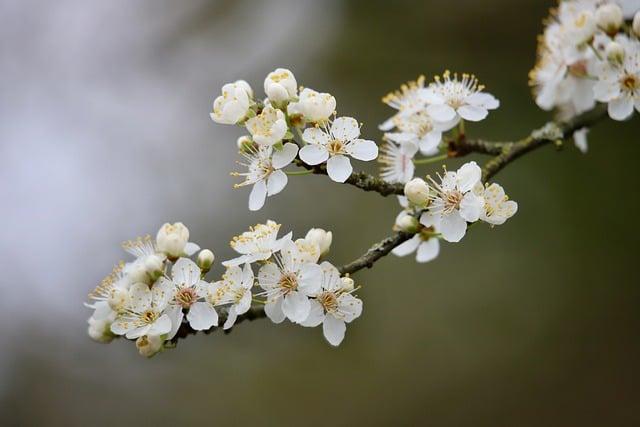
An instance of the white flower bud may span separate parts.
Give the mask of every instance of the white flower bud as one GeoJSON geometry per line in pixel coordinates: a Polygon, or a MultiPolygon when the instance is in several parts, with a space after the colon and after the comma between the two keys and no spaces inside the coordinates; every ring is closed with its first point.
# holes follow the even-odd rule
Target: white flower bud
{"type": "Polygon", "coordinates": [[[640,37],[640,11],[638,11],[635,15],[633,19],[632,25],[632,29],[636,36],[640,37]]]}
{"type": "Polygon", "coordinates": [[[244,152],[249,151],[253,145],[253,142],[250,136],[240,136],[237,140],[237,146],[239,150],[239,151],[244,152]]]}
{"type": "Polygon", "coordinates": [[[290,103],[288,107],[288,115],[294,115],[298,114],[303,116],[305,120],[309,122],[320,123],[328,121],[328,120],[335,111],[336,105],[336,101],[334,97],[327,93],[320,93],[308,88],[304,88],[300,94],[298,102],[290,103]]]}
{"type": "Polygon", "coordinates": [[[616,33],[622,25],[624,20],[622,10],[616,3],[609,3],[600,6],[596,11],[595,16],[597,25],[606,32],[610,34],[616,33]]]}
{"type": "Polygon", "coordinates": [[[146,271],[150,276],[155,277],[161,275],[164,271],[164,259],[161,255],[153,254],[146,257],[144,261],[146,271]]]}
{"type": "Polygon", "coordinates": [[[184,253],[185,247],[189,240],[189,230],[180,221],[173,224],[166,223],[161,227],[156,236],[157,248],[159,251],[163,252],[169,256],[176,257],[181,257],[184,253]]]}
{"type": "Polygon", "coordinates": [[[264,82],[264,90],[270,101],[277,103],[288,102],[297,96],[297,83],[293,74],[289,69],[279,68],[268,74],[264,82]]]}
{"type": "Polygon", "coordinates": [[[196,262],[198,266],[203,270],[209,270],[213,263],[215,258],[214,254],[211,250],[207,249],[202,249],[198,254],[196,262]]]}
{"type": "Polygon", "coordinates": [[[396,229],[401,231],[408,232],[414,232],[418,230],[419,224],[418,219],[412,215],[408,213],[403,211],[396,219],[395,224],[396,229]]]}
{"type": "Polygon", "coordinates": [[[140,337],[136,341],[136,346],[138,350],[140,355],[149,358],[153,356],[163,349],[163,340],[160,336],[156,335],[145,335],[140,337]]]}
{"type": "Polygon", "coordinates": [[[405,184],[404,191],[405,195],[409,201],[415,205],[422,206],[426,205],[429,200],[429,188],[427,184],[423,179],[419,178],[415,178],[405,184]]]}
{"type": "Polygon", "coordinates": [[[315,243],[318,247],[321,255],[325,255],[329,252],[332,241],[332,232],[324,230],[320,228],[312,228],[306,233],[305,240],[315,243]]]}
{"type": "Polygon", "coordinates": [[[246,128],[251,134],[255,143],[264,146],[271,146],[281,141],[285,135],[288,129],[284,113],[280,109],[275,109],[270,106],[266,106],[259,115],[251,118],[246,123],[246,128]]]}
{"type": "Polygon", "coordinates": [[[612,63],[617,64],[621,64],[624,60],[625,54],[624,47],[619,43],[615,42],[611,42],[606,46],[605,53],[608,60],[612,63]]]}
{"type": "Polygon", "coordinates": [[[124,268],[124,272],[131,284],[132,283],[141,283],[150,284],[151,282],[150,277],[147,273],[146,265],[145,267],[144,263],[144,259],[138,259],[133,262],[127,263],[124,268]]]}
{"type": "Polygon", "coordinates": [[[107,343],[113,340],[114,334],[111,333],[110,328],[111,322],[106,319],[96,319],[91,316],[88,320],[89,327],[87,331],[90,338],[98,342],[107,343]]]}
{"type": "Polygon", "coordinates": [[[235,82],[224,85],[222,89],[222,95],[217,97],[213,104],[213,110],[210,116],[214,122],[225,124],[237,124],[245,119],[250,110],[253,92],[247,82],[240,80],[235,82]]]}
{"type": "Polygon", "coordinates": [[[341,277],[341,281],[342,285],[341,289],[346,292],[349,292],[353,290],[355,286],[354,280],[349,277],[345,276],[346,277],[341,277]]]}

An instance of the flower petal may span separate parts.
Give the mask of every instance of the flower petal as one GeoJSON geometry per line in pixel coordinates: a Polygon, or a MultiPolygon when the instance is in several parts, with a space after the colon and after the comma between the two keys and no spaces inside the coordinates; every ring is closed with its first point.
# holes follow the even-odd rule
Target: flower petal
{"type": "Polygon", "coordinates": [[[623,96],[610,101],[608,107],[608,112],[610,117],[615,120],[621,121],[626,119],[632,115],[634,108],[634,104],[632,96],[623,96]]]}
{"type": "Polygon", "coordinates": [[[315,127],[311,127],[304,130],[302,137],[303,141],[308,144],[327,145],[329,142],[329,135],[323,131],[319,128],[315,127]]]}
{"type": "Polygon", "coordinates": [[[480,106],[468,105],[464,105],[457,109],[457,113],[464,119],[466,120],[475,122],[480,121],[487,117],[488,111],[484,108],[480,106]]]}
{"type": "Polygon", "coordinates": [[[344,321],[336,318],[331,315],[325,317],[323,324],[323,332],[324,336],[329,343],[334,346],[338,346],[342,342],[344,338],[346,329],[346,325],[344,321]]]}
{"type": "Polygon", "coordinates": [[[302,161],[309,165],[315,165],[320,164],[324,162],[328,159],[329,155],[327,148],[323,145],[315,144],[308,144],[301,148],[299,154],[302,161]]]}
{"type": "Polygon", "coordinates": [[[200,280],[201,270],[190,258],[179,258],[173,266],[171,272],[174,283],[180,286],[184,286],[188,287],[196,285],[200,280]]]}
{"type": "Polygon", "coordinates": [[[191,327],[195,330],[201,331],[202,330],[207,330],[214,326],[218,326],[218,315],[214,307],[205,302],[196,302],[190,307],[186,317],[191,327]]]}
{"type": "Polygon", "coordinates": [[[299,323],[307,319],[311,309],[311,305],[308,297],[301,292],[293,291],[285,296],[282,305],[282,311],[288,319],[295,323],[299,323]]]}
{"type": "Polygon", "coordinates": [[[286,166],[292,162],[295,158],[298,152],[298,145],[291,143],[285,143],[282,149],[273,151],[272,162],[272,166],[276,169],[280,169],[286,166]]]}
{"type": "Polygon", "coordinates": [[[375,142],[368,140],[359,139],[355,139],[344,148],[350,155],[356,159],[363,161],[369,161],[373,160],[378,157],[378,148],[375,142]]]}
{"type": "Polygon", "coordinates": [[[322,269],[318,264],[308,263],[303,265],[302,265],[298,273],[298,290],[303,294],[310,295],[314,295],[319,292],[322,284],[323,274],[322,269]]]}
{"type": "Polygon", "coordinates": [[[167,314],[163,314],[154,322],[148,330],[147,335],[161,335],[166,334],[170,332],[172,328],[172,324],[171,320],[167,314]]]}
{"type": "Polygon", "coordinates": [[[435,238],[431,238],[426,241],[422,242],[418,248],[416,257],[416,261],[420,263],[425,263],[431,261],[437,257],[439,253],[440,248],[439,239],[435,238]]]}
{"type": "Polygon", "coordinates": [[[419,235],[414,235],[412,238],[402,243],[392,250],[393,254],[399,257],[402,257],[410,254],[416,251],[422,240],[419,235]]]}
{"type": "Polygon", "coordinates": [[[249,199],[249,209],[252,211],[256,211],[261,209],[264,205],[266,199],[267,193],[267,187],[265,182],[262,180],[255,183],[250,194],[249,199]]]}
{"type": "Polygon", "coordinates": [[[337,139],[344,141],[350,141],[359,137],[360,135],[360,128],[358,122],[354,118],[350,117],[339,117],[333,121],[331,128],[331,134],[337,139]]]}
{"type": "Polygon", "coordinates": [[[469,222],[474,222],[478,220],[483,209],[484,205],[484,200],[482,197],[478,196],[471,192],[465,194],[460,204],[460,216],[465,220],[469,222]]]}
{"type": "Polygon", "coordinates": [[[481,178],[482,172],[480,168],[474,160],[463,165],[457,170],[456,175],[456,182],[458,187],[460,191],[465,192],[469,191],[479,182],[481,178]]]}
{"type": "Polygon", "coordinates": [[[277,194],[283,190],[288,182],[288,178],[286,174],[281,170],[276,170],[271,173],[267,179],[267,195],[270,196],[277,194]]]}
{"type": "Polygon", "coordinates": [[[279,298],[274,301],[270,301],[265,304],[265,312],[268,318],[274,323],[278,324],[282,322],[285,318],[285,314],[283,312],[282,308],[283,298],[279,298]]]}
{"type": "Polygon", "coordinates": [[[447,122],[452,120],[456,118],[456,112],[453,108],[446,104],[431,104],[433,105],[428,105],[426,109],[428,114],[435,120],[441,122],[447,122]]]}
{"type": "Polygon", "coordinates": [[[443,216],[441,221],[439,230],[442,236],[446,241],[451,242],[459,242],[464,236],[466,232],[467,224],[465,220],[460,216],[458,212],[453,212],[453,213],[443,216]]]}
{"type": "Polygon", "coordinates": [[[321,324],[325,318],[325,314],[324,310],[322,306],[319,302],[315,300],[310,300],[311,308],[308,317],[304,321],[300,322],[301,325],[307,327],[315,327],[321,324]]]}
{"type": "Polygon", "coordinates": [[[342,155],[338,155],[330,158],[327,163],[327,172],[329,176],[333,181],[342,183],[346,181],[352,173],[353,169],[348,158],[342,155]]]}

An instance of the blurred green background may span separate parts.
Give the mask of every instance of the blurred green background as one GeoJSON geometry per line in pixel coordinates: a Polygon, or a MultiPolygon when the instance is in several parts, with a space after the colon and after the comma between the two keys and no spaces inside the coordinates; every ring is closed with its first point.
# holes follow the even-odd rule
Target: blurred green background
{"type": "MultiPolygon", "coordinates": [[[[640,118],[625,123],[603,122],[591,131],[589,153],[583,156],[569,142],[561,152],[548,147],[518,160],[495,178],[519,204],[519,213],[502,227],[475,227],[461,244],[445,244],[437,261],[420,266],[411,258],[388,257],[356,276],[365,313],[348,328],[346,339],[337,350],[324,343],[321,331],[260,321],[240,325],[229,335],[194,336],[149,361],[138,356],[132,343],[120,341],[107,345],[94,344],[85,334],[84,296],[118,258],[115,246],[124,239],[155,230],[165,220],[182,220],[190,227],[193,240],[214,250],[220,260],[232,255],[226,241],[252,224],[273,218],[300,237],[310,227],[325,227],[335,233],[330,261],[345,263],[388,234],[399,207],[395,199],[362,193],[319,176],[292,177],[287,189],[255,214],[246,209],[248,190],[231,191],[236,139],[242,131],[212,124],[206,114],[222,83],[244,77],[261,94],[264,75],[280,65],[292,69],[300,84],[336,95],[339,114],[354,116],[364,123],[363,136],[380,141],[377,126],[393,112],[379,101],[382,95],[422,73],[429,78],[446,70],[475,73],[502,105],[482,123],[468,126],[468,134],[501,140],[520,137],[551,117],[534,106],[526,76],[535,59],[536,38],[551,1],[512,0],[291,2],[230,1],[117,3],[123,10],[107,17],[131,33],[129,53],[117,56],[94,78],[119,80],[119,69],[139,63],[140,77],[174,96],[153,98],[177,111],[154,120],[130,122],[126,116],[106,116],[96,109],[90,119],[121,130],[118,139],[133,141],[125,129],[143,130],[170,124],[174,131],[153,137],[162,144],[131,148],[146,153],[139,167],[166,189],[147,218],[125,199],[121,211],[104,219],[68,218],[63,223],[82,234],[109,224],[114,231],[99,241],[69,241],[64,246],[82,246],[83,253],[74,259],[76,278],[48,283],[48,288],[71,289],[51,316],[45,304],[22,322],[6,323],[0,419],[3,425],[297,425],[570,426],[640,426],[640,325],[637,262],[639,234],[635,227],[640,200],[637,188],[640,118]],[[261,45],[286,22],[287,29],[275,48],[262,52],[261,45]],[[162,151],[165,143],[182,150],[174,163],[162,151]],[[190,123],[179,120],[181,108],[195,112],[190,123]],[[127,7],[135,9],[134,19],[121,22],[127,7]]],[[[103,177],[98,197],[119,197],[118,162],[96,154],[86,167],[103,177]]],[[[96,38],[97,56],[125,49],[125,43],[103,46],[119,32],[107,23],[77,32],[76,38],[96,38]]],[[[29,26],[31,13],[46,21],[36,2],[16,8],[29,26]]],[[[94,79],[83,60],[67,64],[89,82],[94,79]]],[[[120,106],[131,111],[126,91],[141,97],[136,85],[121,93],[120,106]]],[[[103,12],[89,9],[68,22],[97,17],[103,12]]],[[[111,150],[108,142],[82,141],[82,145],[111,150]]],[[[4,292],[30,286],[26,283],[7,283],[4,292]]],[[[374,171],[376,166],[357,163],[356,168],[374,171]]],[[[423,175],[436,169],[423,166],[419,170],[423,175]]],[[[3,56],[10,56],[11,46],[3,47],[3,56]]],[[[71,10],[78,4],[63,2],[71,10]]]]}

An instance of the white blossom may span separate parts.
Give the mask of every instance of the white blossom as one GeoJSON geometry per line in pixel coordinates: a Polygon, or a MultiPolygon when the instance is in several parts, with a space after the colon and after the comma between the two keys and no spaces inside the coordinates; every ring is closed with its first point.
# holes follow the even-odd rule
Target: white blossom
{"type": "Polygon", "coordinates": [[[252,136],[254,142],[261,146],[271,146],[280,142],[286,134],[288,129],[284,113],[280,110],[268,105],[264,107],[260,114],[247,120],[246,127],[252,136]]]}
{"type": "Polygon", "coordinates": [[[455,172],[447,171],[440,179],[440,183],[430,178],[433,188],[430,204],[427,211],[421,215],[420,222],[427,227],[434,227],[439,230],[444,240],[451,242],[459,242],[466,233],[467,222],[474,222],[479,219],[484,205],[483,199],[472,191],[481,178],[481,171],[478,165],[472,161],[463,165],[455,172]]]}
{"type": "Polygon", "coordinates": [[[136,283],[129,289],[130,297],[125,311],[119,314],[111,326],[111,331],[117,335],[124,335],[130,339],[134,339],[144,335],[159,335],[168,334],[172,329],[172,322],[168,314],[164,313],[169,303],[173,298],[175,289],[171,282],[167,281],[158,281],[150,290],[148,285],[141,283],[136,283]]]}
{"type": "Polygon", "coordinates": [[[254,284],[254,275],[250,265],[248,263],[242,268],[235,266],[228,267],[221,281],[210,285],[208,288],[209,302],[214,305],[229,305],[228,308],[227,318],[223,326],[225,330],[230,329],[235,323],[238,316],[244,314],[251,308],[252,296],[251,290],[254,284]]]}
{"type": "Polygon", "coordinates": [[[404,189],[404,193],[408,201],[415,205],[420,206],[424,206],[429,202],[430,198],[430,189],[427,183],[421,178],[414,178],[405,184],[404,189]]]}
{"type": "Polygon", "coordinates": [[[97,303],[91,304],[87,304],[88,307],[96,309],[95,316],[100,319],[108,317],[111,311],[118,312],[124,309],[129,299],[129,289],[131,285],[130,277],[124,273],[125,264],[122,262],[117,265],[107,277],[103,279],[99,285],[89,294],[89,298],[97,303]]]}
{"type": "Polygon", "coordinates": [[[287,102],[297,97],[297,83],[293,74],[290,70],[282,68],[277,68],[276,70],[268,74],[264,82],[264,90],[270,101],[278,103],[287,102]]]}
{"type": "Polygon", "coordinates": [[[338,117],[329,126],[306,128],[303,134],[303,139],[307,144],[300,149],[300,158],[309,165],[316,165],[327,161],[327,172],[330,178],[337,182],[345,182],[351,174],[353,170],[348,156],[364,161],[374,160],[379,155],[377,146],[374,141],[360,139],[360,128],[357,121],[350,117],[338,117]]]}
{"type": "Polygon", "coordinates": [[[222,89],[222,95],[217,97],[213,104],[213,112],[209,114],[213,121],[223,124],[236,124],[244,120],[248,115],[252,102],[252,97],[253,93],[248,83],[242,80],[224,85],[222,89]]]}
{"type": "Polygon", "coordinates": [[[138,350],[140,355],[148,358],[152,357],[163,349],[164,344],[164,340],[161,336],[157,335],[146,335],[139,337],[136,341],[136,347],[138,350]]]}
{"type": "Polygon", "coordinates": [[[398,114],[394,119],[394,123],[399,132],[389,132],[385,133],[385,138],[399,144],[404,152],[411,153],[419,149],[421,153],[426,156],[432,156],[439,153],[439,146],[442,140],[442,133],[451,129],[457,124],[457,119],[453,119],[447,122],[441,122],[433,120],[426,110],[422,110],[409,115],[398,114]]]}
{"type": "Polygon", "coordinates": [[[426,106],[425,76],[421,75],[414,81],[410,81],[405,84],[401,85],[400,89],[389,93],[382,98],[382,102],[399,111],[379,126],[379,129],[383,131],[389,131],[398,125],[403,119],[423,110],[426,106]]]}
{"type": "Polygon", "coordinates": [[[597,25],[605,32],[611,34],[615,34],[621,27],[624,21],[623,12],[619,5],[612,3],[607,3],[599,6],[595,13],[595,20],[597,25]]]}
{"type": "Polygon", "coordinates": [[[431,227],[425,227],[415,235],[392,250],[393,254],[400,257],[406,256],[412,253],[416,252],[416,261],[420,263],[425,263],[433,260],[438,256],[440,249],[440,245],[436,230],[432,225],[431,227]]]}
{"type": "Polygon", "coordinates": [[[189,241],[189,230],[184,224],[180,222],[173,223],[175,224],[166,223],[162,225],[157,234],[156,239],[156,247],[158,251],[175,258],[185,255],[192,255],[200,249],[198,245],[189,241]]]}
{"type": "Polygon", "coordinates": [[[116,312],[109,310],[109,313],[107,317],[98,316],[100,317],[91,316],[88,320],[88,327],[87,331],[90,338],[97,342],[106,343],[111,342],[115,336],[111,331],[111,325],[116,316],[116,312]]]}
{"type": "Polygon", "coordinates": [[[473,75],[463,74],[460,80],[455,73],[452,79],[450,72],[446,71],[441,78],[436,75],[436,81],[427,88],[425,94],[427,105],[426,111],[434,120],[445,123],[453,121],[457,122],[460,118],[474,122],[482,120],[488,115],[488,110],[499,108],[499,101],[489,93],[483,92],[484,87],[478,84],[478,80],[473,75]]]}
{"type": "Polygon", "coordinates": [[[258,274],[258,283],[264,291],[258,295],[266,297],[265,311],[268,317],[275,323],[281,323],[286,317],[293,322],[302,322],[307,318],[311,309],[309,298],[317,293],[321,287],[322,277],[322,270],[317,264],[306,262],[295,243],[289,240],[284,243],[279,254],[274,257],[274,262],[269,262],[261,267],[258,274]]]}
{"type": "Polygon", "coordinates": [[[221,263],[226,267],[266,260],[281,249],[284,243],[291,240],[292,232],[279,239],[276,237],[282,224],[278,224],[269,219],[266,224],[257,224],[242,234],[234,237],[229,245],[242,256],[221,263]]]}
{"type": "Polygon", "coordinates": [[[137,259],[124,265],[123,273],[129,278],[130,283],[137,283],[139,282],[149,284],[153,283],[162,272],[163,264],[166,255],[158,250],[155,240],[148,236],[146,236],[123,242],[122,247],[125,251],[132,255],[137,259]]]}
{"type": "Polygon", "coordinates": [[[514,201],[510,200],[506,194],[502,186],[496,183],[493,183],[485,187],[479,182],[474,189],[474,193],[484,200],[484,205],[480,215],[481,220],[492,225],[500,225],[515,214],[518,208],[518,204],[514,201]]]}
{"type": "Polygon", "coordinates": [[[315,243],[318,247],[321,255],[325,255],[329,252],[332,241],[332,232],[319,228],[312,228],[306,233],[305,240],[315,243]]]}
{"type": "Polygon", "coordinates": [[[383,180],[390,183],[405,183],[409,181],[413,178],[415,171],[415,167],[413,159],[418,149],[416,145],[410,145],[408,149],[403,150],[399,145],[391,141],[387,141],[380,149],[380,154],[377,161],[381,164],[380,171],[380,175],[383,180]]]}
{"type": "Polygon", "coordinates": [[[264,205],[267,196],[271,196],[277,194],[283,190],[288,182],[288,177],[282,169],[291,163],[295,158],[298,152],[298,148],[296,144],[290,143],[285,143],[280,149],[272,146],[263,146],[253,147],[239,153],[244,157],[245,162],[240,164],[247,167],[247,172],[236,172],[231,175],[244,177],[244,182],[235,185],[235,188],[250,185],[254,186],[253,187],[249,197],[249,209],[252,211],[260,210],[264,205]]]}
{"type": "Polygon", "coordinates": [[[334,266],[324,261],[321,265],[321,284],[314,299],[310,299],[310,309],[307,317],[300,324],[307,327],[314,327],[322,324],[324,337],[332,346],[338,346],[344,339],[346,328],[346,323],[350,323],[362,314],[362,301],[352,295],[353,289],[347,291],[338,271],[334,266]]]}
{"type": "Polygon", "coordinates": [[[607,62],[602,63],[598,71],[598,81],[594,88],[595,98],[599,101],[608,103],[608,112],[610,117],[615,120],[624,120],[628,118],[633,114],[634,108],[640,112],[640,41],[620,35],[615,39],[624,49],[625,53],[623,61],[619,64],[607,62]]]}
{"type": "Polygon", "coordinates": [[[320,93],[308,88],[304,88],[300,93],[298,101],[290,103],[287,110],[289,115],[301,115],[305,121],[312,123],[317,123],[321,124],[326,122],[334,114],[336,107],[336,101],[334,97],[327,93],[320,93]]]}

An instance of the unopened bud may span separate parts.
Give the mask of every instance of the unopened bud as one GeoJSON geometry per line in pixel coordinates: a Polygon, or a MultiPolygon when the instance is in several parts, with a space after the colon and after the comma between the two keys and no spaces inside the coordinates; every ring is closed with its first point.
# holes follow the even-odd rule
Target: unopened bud
{"type": "Polygon", "coordinates": [[[240,136],[237,140],[237,146],[239,151],[242,152],[246,152],[250,151],[254,144],[252,138],[249,136],[244,135],[246,136],[240,136]]]}
{"type": "Polygon", "coordinates": [[[173,224],[165,223],[158,232],[156,238],[157,246],[158,250],[165,253],[171,257],[181,257],[184,253],[185,247],[189,240],[189,229],[180,222],[177,222],[173,224]]]}
{"type": "Polygon", "coordinates": [[[324,230],[320,228],[311,228],[307,233],[304,240],[314,243],[318,246],[321,255],[325,255],[329,252],[332,241],[332,232],[324,230]]]}
{"type": "Polygon", "coordinates": [[[625,53],[623,46],[619,43],[615,42],[611,42],[606,46],[605,52],[607,59],[612,63],[616,64],[620,64],[624,61],[625,53]]]}
{"type": "Polygon", "coordinates": [[[419,178],[414,178],[405,184],[404,192],[408,200],[415,205],[422,206],[426,205],[429,200],[429,188],[427,184],[423,179],[419,178]]]}
{"type": "Polygon", "coordinates": [[[402,212],[396,219],[395,224],[396,229],[400,231],[407,232],[416,232],[419,226],[418,219],[406,212],[402,212]]]}
{"type": "Polygon", "coordinates": [[[98,342],[104,343],[108,343],[114,339],[114,335],[112,332],[111,334],[110,325],[112,323],[105,319],[95,319],[92,317],[88,319],[89,326],[87,331],[90,338],[98,342]]]}
{"type": "Polygon", "coordinates": [[[596,11],[595,17],[597,25],[608,34],[615,34],[621,27],[624,21],[622,9],[616,3],[610,3],[600,6],[596,11]]]}
{"type": "Polygon", "coordinates": [[[146,271],[153,280],[157,279],[159,276],[163,274],[164,270],[164,258],[156,254],[154,254],[146,257],[144,261],[146,271]]]}
{"type": "Polygon", "coordinates": [[[140,355],[149,358],[153,356],[163,349],[163,340],[160,336],[156,335],[145,335],[140,337],[136,341],[136,346],[138,350],[140,355]]]}
{"type": "Polygon", "coordinates": [[[633,19],[632,25],[632,29],[636,36],[639,37],[640,37],[640,11],[638,11],[635,15],[633,19]]]}
{"type": "Polygon", "coordinates": [[[355,284],[354,280],[347,276],[343,277],[341,277],[342,289],[343,291],[348,292],[352,291],[354,289],[355,285],[355,284]]]}
{"type": "Polygon", "coordinates": [[[204,271],[208,271],[211,267],[215,259],[214,253],[208,249],[202,249],[198,254],[196,261],[199,268],[204,271]]]}

